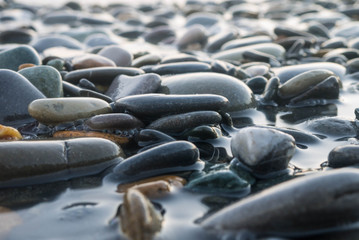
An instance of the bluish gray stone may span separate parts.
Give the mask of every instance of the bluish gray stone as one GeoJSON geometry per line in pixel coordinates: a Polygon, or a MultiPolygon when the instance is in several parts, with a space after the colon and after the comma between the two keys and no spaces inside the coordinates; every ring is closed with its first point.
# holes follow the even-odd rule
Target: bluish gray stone
{"type": "Polygon", "coordinates": [[[41,61],[41,60],[38,54],[35,50],[35,49],[29,46],[25,45],[16,47],[0,52],[0,68],[13,70],[14,71],[18,71],[19,66],[22,64],[27,63],[31,63],[36,65],[40,65],[41,61]]]}

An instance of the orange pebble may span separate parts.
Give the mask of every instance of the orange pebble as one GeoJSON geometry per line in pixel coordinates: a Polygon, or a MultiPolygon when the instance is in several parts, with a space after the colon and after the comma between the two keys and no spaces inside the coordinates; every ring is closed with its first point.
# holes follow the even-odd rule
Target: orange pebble
{"type": "Polygon", "coordinates": [[[25,64],[21,64],[18,68],[18,70],[20,70],[26,68],[33,67],[37,65],[30,63],[23,63],[25,64]]]}
{"type": "Polygon", "coordinates": [[[87,137],[98,137],[107,139],[114,142],[118,144],[125,144],[129,142],[129,138],[120,136],[114,134],[98,132],[78,131],[59,131],[53,134],[54,139],[55,138],[68,138],[87,137]]]}
{"type": "Polygon", "coordinates": [[[22,136],[17,129],[11,127],[5,126],[0,124],[0,139],[3,140],[18,140],[22,139],[22,136]]]}

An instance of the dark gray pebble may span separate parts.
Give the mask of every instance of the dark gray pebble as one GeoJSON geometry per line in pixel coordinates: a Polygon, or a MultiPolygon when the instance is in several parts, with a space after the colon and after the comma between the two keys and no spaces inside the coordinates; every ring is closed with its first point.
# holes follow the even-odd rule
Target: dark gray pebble
{"type": "Polygon", "coordinates": [[[91,129],[100,130],[114,129],[121,130],[128,130],[140,128],[144,126],[144,125],[140,120],[135,117],[128,114],[120,113],[115,113],[111,114],[102,114],[94,116],[85,121],[85,124],[91,128],[91,129]]]}
{"type": "Polygon", "coordinates": [[[345,145],[343,146],[338,146],[331,150],[328,157],[328,166],[334,168],[339,168],[346,167],[359,164],[359,146],[357,145],[345,145]]]}
{"type": "Polygon", "coordinates": [[[186,141],[176,141],[174,142],[166,143],[142,152],[126,159],[116,166],[113,171],[115,175],[120,182],[127,182],[158,175],[174,172],[197,170],[201,170],[203,167],[203,163],[199,159],[199,151],[195,145],[186,141]]]}
{"type": "Polygon", "coordinates": [[[209,64],[200,62],[180,62],[178,63],[172,63],[156,65],[150,69],[151,72],[156,73],[160,75],[170,75],[187,73],[200,72],[209,72],[211,71],[211,67],[209,64]]]}

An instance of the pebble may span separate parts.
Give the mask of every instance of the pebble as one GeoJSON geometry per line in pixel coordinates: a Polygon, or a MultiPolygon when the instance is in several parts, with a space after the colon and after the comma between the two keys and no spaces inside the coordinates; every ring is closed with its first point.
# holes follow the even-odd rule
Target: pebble
{"type": "Polygon", "coordinates": [[[212,56],[215,59],[226,61],[232,61],[239,62],[243,60],[244,60],[243,53],[246,51],[254,50],[271,55],[276,58],[281,59],[283,58],[285,53],[285,49],[280,45],[275,43],[262,43],[258,44],[255,44],[247,46],[232,48],[234,49],[225,50],[221,52],[217,53],[212,56]]]}
{"type": "Polygon", "coordinates": [[[99,55],[93,54],[88,54],[73,58],[72,61],[73,68],[77,70],[78,69],[83,69],[101,67],[115,67],[116,65],[113,61],[105,57],[99,55]]]}
{"type": "Polygon", "coordinates": [[[138,95],[122,98],[116,101],[113,107],[114,112],[129,112],[139,117],[143,116],[146,117],[158,117],[171,114],[182,113],[205,110],[212,111],[218,111],[226,108],[228,104],[228,100],[224,97],[218,95],[210,94],[197,94],[179,95],[149,94],[144,94],[142,95],[138,95]]]}
{"type": "Polygon", "coordinates": [[[122,136],[118,134],[106,133],[102,132],[90,131],[73,131],[68,130],[64,131],[57,131],[51,136],[56,139],[61,139],[82,138],[103,138],[111,141],[119,145],[124,145],[130,142],[130,138],[125,136],[122,136]]]}
{"type": "Polygon", "coordinates": [[[224,74],[214,73],[192,73],[188,74],[180,74],[173,76],[162,78],[162,87],[161,92],[168,94],[215,94],[220,95],[228,99],[229,103],[226,108],[222,109],[225,111],[237,111],[255,107],[256,103],[252,92],[246,84],[233,77],[224,74]]]}
{"type": "Polygon", "coordinates": [[[102,49],[98,52],[98,55],[105,57],[113,61],[116,65],[116,66],[123,67],[131,67],[133,58],[133,56],[129,51],[125,49],[115,45],[110,45],[112,46],[107,46],[102,49]]]}
{"type": "Polygon", "coordinates": [[[359,179],[359,174],[358,170],[351,170],[343,169],[314,174],[285,182],[244,199],[224,208],[203,221],[200,225],[209,230],[222,232],[246,230],[262,234],[274,234],[277,236],[294,237],[310,235],[313,231],[320,232],[324,232],[333,227],[341,227],[358,221],[359,216],[356,211],[351,210],[358,208],[357,194],[359,179]]]}
{"type": "Polygon", "coordinates": [[[337,117],[324,117],[320,118],[308,121],[305,124],[306,128],[314,133],[321,134],[325,136],[338,137],[355,137],[357,134],[357,129],[356,124],[352,121],[348,119],[337,117]]]}
{"type": "Polygon", "coordinates": [[[26,78],[38,89],[47,97],[50,98],[56,98],[61,97],[63,93],[62,90],[62,78],[58,70],[50,66],[36,66],[34,67],[26,68],[19,71],[18,72],[26,78]]]}
{"type": "Polygon", "coordinates": [[[148,32],[144,34],[144,40],[147,42],[154,44],[156,44],[168,41],[170,42],[173,41],[174,38],[176,34],[169,26],[159,26],[152,29],[148,32]]]}
{"type": "Polygon", "coordinates": [[[31,45],[38,53],[42,53],[47,49],[49,49],[55,47],[61,47],[71,49],[80,50],[83,48],[82,44],[78,41],[70,37],[63,35],[59,35],[57,36],[48,36],[44,37],[34,40],[32,44],[31,45]]]}
{"type": "Polygon", "coordinates": [[[116,129],[121,131],[141,128],[145,126],[144,125],[140,120],[133,116],[128,114],[120,113],[109,113],[107,114],[100,114],[92,117],[85,121],[85,124],[92,129],[97,130],[109,130],[111,129],[116,130],[116,129]]]}
{"type": "Polygon", "coordinates": [[[203,48],[207,43],[208,38],[204,27],[200,25],[196,24],[187,29],[187,31],[179,38],[177,42],[177,46],[179,50],[199,50],[203,48]]]}
{"type": "Polygon", "coordinates": [[[300,74],[290,79],[280,86],[278,90],[278,93],[281,98],[287,99],[300,94],[308,90],[314,86],[315,85],[321,82],[329,77],[334,75],[333,72],[326,70],[312,70],[300,74]]]}
{"type": "Polygon", "coordinates": [[[79,97],[77,98],[62,98],[40,99],[34,101],[30,103],[28,109],[31,116],[40,122],[46,124],[55,124],[63,122],[68,122],[73,121],[79,119],[88,118],[98,114],[103,114],[112,112],[111,108],[109,104],[103,100],[92,98],[79,97]]]}
{"type": "Polygon", "coordinates": [[[203,168],[203,164],[199,158],[199,151],[195,145],[186,141],[176,141],[174,142],[166,143],[142,152],[132,156],[119,163],[113,170],[116,177],[120,182],[128,182],[141,179],[175,172],[199,170],[203,168]]]}
{"type": "Polygon", "coordinates": [[[351,166],[356,166],[359,162],[358,154],[359,152],[359,146],[355,145],[346,145],[342,146],[338,146],[331,150],[328,156],[328,166],[332,168],[341,168],[351,166]]]}
{"type": "Polygon", "coordinates": [[[21,140],[22,138],[22,136],[17,129],[11,127],[5,126],[0,124],[0,139],[3,140],[21,140]]]}
{"type": "Polygon", "coordinates": [[[5,69],[9,69],[14,71],[18,71],[19,66],[25,63],[31,63],[36,65],[40,65],[41,61],[41,60],[38,54],[35,50],[35,49],[27,45],[21,45],[23,46],[14,47],[0,52],[0,68],[5,69]]]}
{"type": "Polygon", "coordinates": [[[254,37],[241,38],[232,40],[225,43],[221,48],[221,50],[227,50],[251,45],[265,43],[269,43],[273,40],[268,36],[252,36],[254,37]]]}
{"type": "Polygon", "coordinates": [[[211,71],[211,67],[209,64],[200,62],[181,62],[177,63],[170,63],[157,65],[152,67],[150,71],[154,73],[156,73],[160,75],[171,75],[187,73],[198,72],[207,72],[211,71]]]}
{"type": "Polygon", "coordinates": [[[119,75],[114,79],[105,94],[110,97],[115,101],[124,97],[134,95],[138,95],[157,92],[161,85],[161,78],[158,74],[152,73],[143,74],[136,76],[119,75]]]}
{"type": "Polygon", "coordinates": [[[144,74],[144,71],[140,69],[136,68],[128,67],[103,67],[99,68],[90,68],[72,71],[67,73],[63,79],[71,83],[77,84],[80,80],[84,78],[87,79],[95,84],[109,86],[112,82],[117,76],[122,74],[132,76],[137,75],[144,74]]]}
{"type": "Polygon", "coordinates": [[[192,112],[180,114],[172,115],[160,118],[150,123],[146,128],[150,129],[154,129],[162,132],[169,133],[179,133],[184,131],[190,129],[203,125],[213,125],[218,124],[223,120],[220,114],[214,111],[195,111],[197,112],[192,112]]]}
{"type": "Polygon", "coordinates": [[[93,174],[99,172],[113,164],[117,157],[124,156],[121,149],[115,144],[108,140],[100,138],[78,138],[80,139],[49,141],[21,141],[1,142],[0,147],[2,155],[7,157],[2,158],[0,162],[0,167],[3,173],[0,179],[0,187],[9,187],[23,185],[28,185],[46,182],[51,182],[63,179],[68,179],[73,177],[93,174]]]}
{"type": "Polygon", "coordinates": [[[238,131],[231,139],[231,148],[233,156],[237,158],[257,176],[262,177],[269,176],[277,172],[287,169],[289,162],[295,151],[295,139],[291,136],[285,133],[272,129],[253,127],[247,127],[238,131]]]}
{"type": "Polygon", "coordinates": [[[10,126],[20,126],[18,125],[34,122],[34,120],[29,114],[28,110],[28,106],[33,100],[45,98],[45,96],[23,76],[11,70],[1,69],[0,72],[0,102],[3,103],[3,107],[0,110],[0,123],[10,126]]]}
{"type": "Polygon", "coordinates": [[[231,171],[227,170],[223,170],[221,171],[216,171],[192,180],[187,184],[185,188],[191,191],[196,192],[219,195],[224,196],[243,196],[243,194],[248,194],[250,186],[247,181],[241,178],[231,171]]]}

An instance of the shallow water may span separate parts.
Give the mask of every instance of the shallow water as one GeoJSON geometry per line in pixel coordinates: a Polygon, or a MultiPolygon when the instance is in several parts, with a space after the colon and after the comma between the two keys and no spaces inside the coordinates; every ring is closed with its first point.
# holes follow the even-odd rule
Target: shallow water
{"type": "MultiPolygon", "coordinates": [[[[6,189],[7,199],[2,201],[3,205],[15,210],[22,220],[22,223],[12,229],[4,239],[12,240],[23,239],[125,239],[122,235],[115,216],[117,210],[123,199],[123,195],[116,192],[117,183],[108,179],[106,172],[103,174],[33,187],[26,187],[24,191],[13,193],[6,189]],[[22,206],[20,199],[34,199],[22,206]]],[[[276,113],[273,109],[263,110],[247,110],[230,114],[236,124],[250,121],[250,125],[273,126],[283,128],[290,128],[301,131],[308,132],[305,121],[322,116],[338,116],[355,120],[354,110],[358,105],[358,91],[351,91],[350,85],[357,81],[353,79],[343,79],[343,88],[340,93],[340,100],[328,100],[329,105],[294,109],[282,109],[276,113]]],[[[187,239],[221,239],[214,233],[209,233],[203,230],[195,221],[201,218],[209,211],[209,207],[202,203],[202,199],[208,195],[192,193],[182,189],[176,189],[166,197],[153,200],[165,208],[164,221],[161,232],[157,235],[155,239],[170,239],[174,240],[187,239]]],[[[335,137],[327,137],[315,143],[297,147],[291,162],[292,168],[304,172],[321,170],[321,164],[326,161],[329,153],[334,147],[350,143],[357,143],[358,139],[340,140],[335,137]]],[[[121,44],[135,52],[146,51],[157,52],[164,55],[170,52],[178,52],[170,46],[155,47],[139,40],[132,42],[125,42],[121,44]]],[[[217,147],[224,147],[230,156],[230,136],[223,136],[222,138],[206,141],[217,147]]],[[[269,30],[273,28],[273,23],[270,19],[257,24],[269,30]]],[[[171,20],[174,25],[183,25],[184,19],[180,17],[171,20]]],[[[234,128],[225,128],[229,135],[234,134],[240,126],[235,124],[234,128]]],[[[44,1],[30,1],[24,0],[17,2],[40,4],[44,1]]],[[[46,33],[54,30],[50,27],[40,26],[46,33]]],[[[293,17],[290,21],[297,25],[297,19],[293,17]]],[[[56,4],[61,5],[67,1],[57,1],[56,4]]],[[[246,20],[238,25],[246,26],[246,20]]],[[[89,4],[88,0],[78,2],[89,4]]],[[[172,1],[165,1],[167,5],[172,1]]],[[[250,27],[255,27],[251,22],[250,27]]],[[[184,1],[176,1],[182,4],[184,1]]]]}

